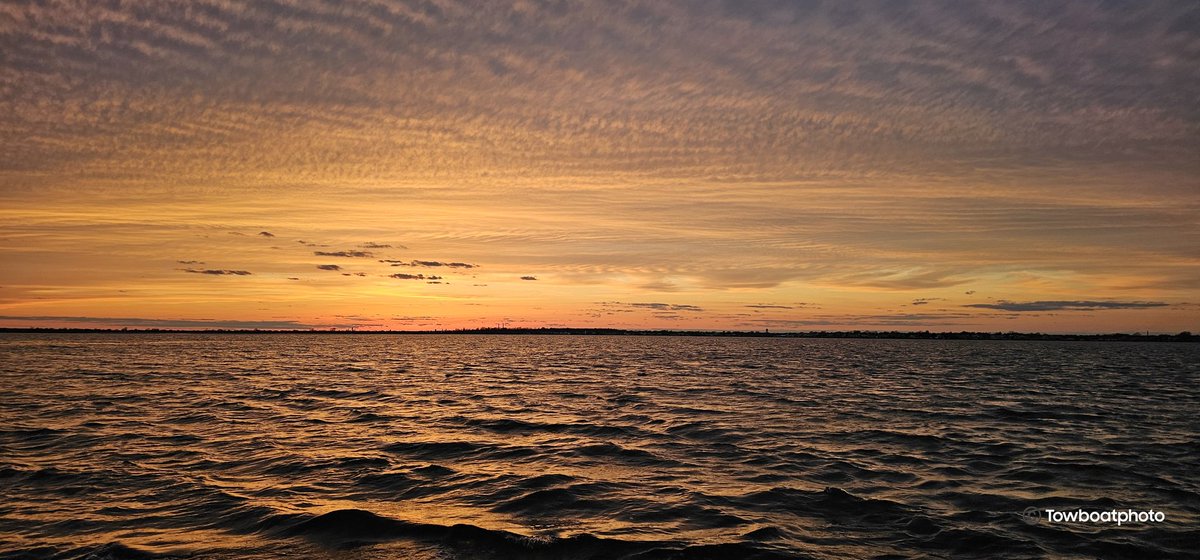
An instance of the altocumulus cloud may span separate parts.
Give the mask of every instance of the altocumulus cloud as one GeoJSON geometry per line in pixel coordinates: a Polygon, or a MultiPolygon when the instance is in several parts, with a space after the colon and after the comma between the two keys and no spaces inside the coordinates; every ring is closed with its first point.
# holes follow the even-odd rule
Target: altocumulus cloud
{"type": "MultiPolygon", "coordinates": [[[[824,302],[823,290],[895,291],[895,302],[971,281],[1014,300],[972,310],[996,318],[1002,309],[1037,310],[1082,284],[1088,299],[1196,300],[1195,257],[1200,74],[1196,72],[1196,2],[893,2],[872,6],[778,0],[656,0],[554,2],[208,1],[188,4],[127,0],[120,2],[17,2],[0,5],[5,110],[0,112],[0,153],[21,155],[5,174],[6,237],[25,235],[47,254],[69,245],[87,259],[94,248],[75,244],[76,233],[45,217],[47,205],[75,206],[82,192],[123,212],[129,186],[159,184],[171,208],[178,223],[208,224],[245,195],[263,199],[238,208],[233,240],[270,228],[289,241],[298,227],[316,227],[299,252],[330,251],[327,259],[396,250],[359,241],[423,243],[423,254],[480,263],[495,254],[519,255],[504,266],[539,270],[545,285],[564,280],[598,285],[601,293],[566,297],[655,301],[653,292],[682,292],[707,309],[720,309],[717,290],[760,291],[754,301],[787,301],[799,292],[824,302]],[[1023,284],[1012,270],[1049,280],[1023,284]]],[[[36,280],[64,291],[131,283],[124,277],[74,274],[66,257],[36,280]]],[[[110,252],[138,259],[143,248],[120,240],[157,239],[157,229],[123,225],[110,252]]],[[[258,257],[259,275],[293,264],[258,257]]],[[[25,281],[10,265],[0,285],[25,281]]],[[[194,282],[225,290],[231,281],[194,282]]],[[[203,259],[210,253],[171,253],[203,259]]]]}
{"type": "Polygon", "coordinates": [[[986,309],[993,309],[1014,312],[1080,310],[1138,309],[1164,307],[1170,305],[1164,302],[1136,301],[1095,301],[1083,300],[1061,301],[1056,300],[1021,302],[1015,302],[1002,300],[996,303],[967,304],[963,307],[986,309]]]}

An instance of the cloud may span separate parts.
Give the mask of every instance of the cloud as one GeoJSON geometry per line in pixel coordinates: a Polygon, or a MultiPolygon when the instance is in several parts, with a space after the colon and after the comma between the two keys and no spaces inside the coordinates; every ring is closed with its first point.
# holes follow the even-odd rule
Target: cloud
{"type": "MultiPolygon", "coordinates": [[[[372,242],[366,242],[358,245],[359,248],[372,249],[378,249],[393,248],[393,245],[388,244],[384,244],[372,242]]],[[[406,249],[408,248],[400,244],[399,246],[395,246],[395,248],[406,249]]]]}
{"type": "Polygon", "coordinates": [[[963,307],[1009,311],[1013,312],[1083,310],[1138,309],[1153,308],[1170,306],[1164,302],[1142,301],[1095,301],[1085,300],[1063,301],[1043,301],[1015,302],[1002,300],[996,303],[988,303],[968,304],[963,307]]]}
{"type": "Polygon", "coordinates": [[[442,277],[434,275],[428,276],[421,274],[417,274],[395,273],[387,276],[391,278],[410,280],[441,280],[442,277]]]}
{"type": "MultiPolygon", "coordinates": [[[[1055,300],[1077,292],[1093,300],[1196,300],[1199,129],[1196,6],[1187,2],[892,2],[870,9],[830,2],[689,0],[540,2],[377,1],[367,2],[217,0],[186,10],[171,2],[15,2],[0,6],[4,56],[0,57],[0,153],[12,154],[2,171],[0,283],[28,287],[13,293],[24,303],[91,297],[121,285],[153,305],[185,296],[155,274],[179,275],[146,255],[241,255],[263,274],[302,274],[296,259],[330,242],[329,259],[348,246],[392,258],[400,252],[370,240],[404,239],[423,253],[514,271],[531,269],[572,286],[547,297],[547,306],[571,314],[602,298],[641,301],[681,298],[715,312],[747,302],[820,301],[856,312],[970,287],[1022,303],[1055,300]],[[291,255],[223,233],[234,229],[253,235],[265,225],[310,239],[291,255]]],[[[207,294],[234,315],[280,293],[216,294],[227,282],[215,281],[207,294]]],[[[480,276],[498,307],[512,301],[502,273],[480,276]]],[[[402,305],[363,282],[352,296],[381,305],[402,305]]],[[[1165,314],[1149,310],[1136,319],[1155,328],[1165,314]]]]}
{"type": "Polygon", "coordinates": [[[944,313],[908,313],[886,314],[823,314],[794,319],[750,319],[743,321],[742,325],[751,325],[786,328],[821,327],[837,326],[848,327],[909,327],[967,325],[977,324],[987,316],[977,313],[948,312],[944,313]]]}
{"type": "Polygon", "coordinates": [[[706,287],[717,289],[763,289],[776,287],[784,282],[804,276],[804,273],[795,269],[783,267],[764,267],[747,266],[732,268],[721,266],[702,271],[700,275],[706,287]]]}
{"type": "Polygon", "coordinates": [[[338,257],[359,258],[373,258],[375,254],[365,251],[335,251],[331,252],[321,251],[314,251],[313,255],[320,256],[338,257]]]}
{"type": "Polygon", "coordinates": [[[177,260],[176,262],[179,264],[192,265],[205,264],[203,261],[191,260],[177,260]]]}
{"type": "Polygon", "coordinates": [[[0,321],[44,323],[48,322],[95,326],[149,328],[173,328],[244,329],[310,329],[318,326],[296,321],[252,321],[197,319],[114,318],[110,317],[64,316],[0,316],[0,321]]]}
{"type": "Polygon", "coordinates": [[[534,276],[521,276],[520,278],[521,280],[530,281],[535,281],[538,279],[534,276]]]}
{"type": "Polygon", "coordinates": [[[272,238],[276,236],[270,232],[266,231],[260,231],[257,235],[265,237],[272,238]]]}
{"type": "Polygon", "coordinates": [[[676,284],[672,282],[661,280],[656,280],[639,285],[639,288],[657,292],[676,292],[681,291],[681,288],[676,284]]]}
{"type": "Polygon", "coordinates": [[[653,310],[657,312],[701,312],[705,310],[697,305],[681,304],[674,304],[658,302],[635,302],[627,303],[616,301],[611,302],[598,302],[603,307],[620,307],[636,309],[646,309],[653,310]]]}
{"type": "Polygon", "coordinates": [[[913,300],[910,304],[911,306],[925,305],[931,302],[936,301],[941,301],[945,298],[918,298],[913,300]]]}
{"type": "Polygon", "coordinates": [[[758,309],[794,309],[793,306],[780,305],[768,304],[750,304],[743,307],[758,309]]]}
{"type": "Polygon", "coordinates": [[[925,268],[927,269],[909,269],[894,271],[884,271],[880,272],[870,271],[847,274],[828,278],[827,283],[890,290],[903,291],[947,287],[970,282],[971,278],[964,277],[952,271],[925,268]]]}
{"type": "Polygon", "coordinates": [[[182,270],[185,272],[197,274],[214,275],[228,275],[247,276],[252,274],[251,272],[243,270],[215,269],[196,269],[188,268],[182,270]]]}
{"type": "Polygon", "coordinates": [[[443,267],[468,269],[477,268],[479,265],[462,262],[446,262],[438,261],[416,260],[405,261],[390,259],[382,259],[378,262],[390,263],[391,266],[431,267],[443,267]]]}
{"type": "Polygon", "coordinates": [[[317,269],[329,271],[339,271],[342,269],[341,266],[334,264],[323,264],[319,265],[315,265],[317,269]]]}

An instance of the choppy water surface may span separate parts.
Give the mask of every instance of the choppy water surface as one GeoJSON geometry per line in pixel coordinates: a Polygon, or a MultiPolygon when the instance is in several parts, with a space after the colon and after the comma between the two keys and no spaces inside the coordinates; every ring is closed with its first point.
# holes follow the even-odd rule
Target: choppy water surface
{"type": "Polygon", "coordinates": [[[136,334],[132,335],[1,335],[0,357],[0,554],[16,557],[124,557],[551,558],[1183,557],[1200,542],[1200,388],[1200,345],[1183,344],[837,340],[655,337],[136,334]],[[1066,524],[1017,515],[1030,508],[1157,509],[1167,515],[1164,523],[1066,524]]]}

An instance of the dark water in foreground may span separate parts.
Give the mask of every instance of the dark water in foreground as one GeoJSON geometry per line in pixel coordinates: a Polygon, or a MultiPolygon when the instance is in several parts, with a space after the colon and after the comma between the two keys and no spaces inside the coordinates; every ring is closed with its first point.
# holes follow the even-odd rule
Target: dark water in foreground
{"type": "Polygon", "coordinates": [[[920,341],[534,336],[216,335],[1,335],[0,351],[0,557],[137,558],[179,555],[206,558],[556,558],[1185,557],[1200,543],[1200,344],[920,341]],[[1162,510],[1162,523],[1055,523],[1018,514],[1028,508],[1162,510]]]}

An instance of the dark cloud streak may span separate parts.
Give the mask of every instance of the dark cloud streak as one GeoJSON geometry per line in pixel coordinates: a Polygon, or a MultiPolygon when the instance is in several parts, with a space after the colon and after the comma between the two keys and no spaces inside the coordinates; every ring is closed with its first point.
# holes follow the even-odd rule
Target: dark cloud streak
{"type": "Polygon", "coordinates": [[[962,307],[999,310],[1015,312],[1052,311],[1087,311],[1121,309],[1142,309],[1168,306],[1170,304],[1163,302],[1141,301],[1092,301],[1088,300],[1015,302],[1002,300],[996,303],[989,303],[967,304],[962,307]]]}
{"type": "Polygon", "coordinates": [[[251,272],[243,270],[217,269],[196,269],[188,268],[183,270],[184,272],[196,274],[213,275],[226,275],[247,276],[252,274],[251,272]]]}
{"type": "Polygon", "coordinates": [[[358,258],[373,258],[374,256],[373,252],[361,251],[335,251],[331,252],[323,251],[314,251],[313,255],[320,256],[335,257],[358,258]]]}
{"type": "Polygon", "coordinates": [[[479,265],[462,262],[445,262],[439,261],[417,260],[404,261],[392,259],[382,259],[378,262],[388,263],[392,266],[429,267],[442,267],[468,269],[477,268],[479,265]]]}

